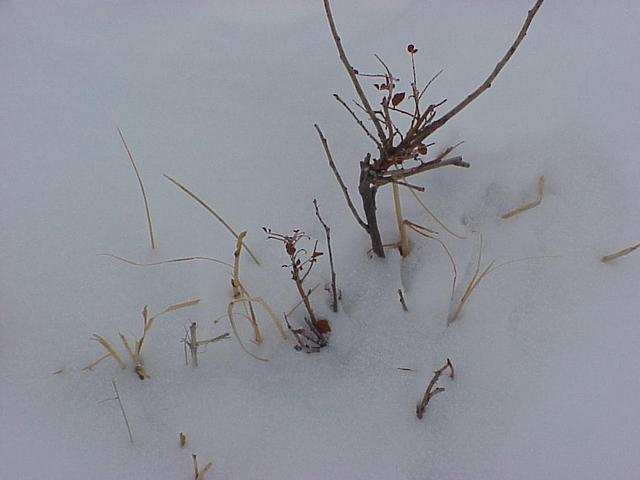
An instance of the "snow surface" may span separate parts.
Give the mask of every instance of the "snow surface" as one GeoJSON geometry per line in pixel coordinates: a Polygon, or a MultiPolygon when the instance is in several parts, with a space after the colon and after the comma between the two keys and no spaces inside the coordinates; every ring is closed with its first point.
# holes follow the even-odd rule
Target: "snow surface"
{"type": "MultiPolygon", "coordinates": [[[[483,232],[485,261],[549,256],[502,267],[482,282],[457,321],[447,328],[451,269],[440,245],[412,234],[412,255],[404,261],[392,251],[385,261],[367,258],[368,238],[351,217],[325,159],[312,124],[320,123],[350,190],[354,193],[358,161],[371,146],[331,95],[354,96],[330,38],[320,1],[179,2],[166,0],[0,0],[0,205],[0,380],[0,479],[193,478],[190,453],[214,464],[205,479],[637,478],[640,473],[639,348],[638,252],[606,265],[598,258],[639,241],[637,188],[640,181],[637,134],[640,130],[640,67],[638,63],[640,4],[634,1],[546,1],[521,47],[490,90],[434,137],[440,147],[465,139],[460,151],[473,168],[436,170],[415,180],[428,188],[422,199],[456,232],[483,232]],[[248,242],[265,264],[260,269],[243,256],[241,277],[249,289],[283,313],[297,302],[280,244],[265,240],[262,225],[283,233],[299,227],[324,243],[324,232],[313,216],[312,199],[316,197],[332,231],[342,301],[339,314],[330,313],[325,292],[313,293],[314,305],[333,327],[330,347],[315,355],[300,353],[279,338],[262,314],[265,345],[248,347],[271,360],[265,363],[249,358],[232,339],[206,347],[197,369],[185,366],[180,340],[189,321],[196,320],[204,337],[231,331],[223,315],[231,294],[227,269],[207,262],[138,268],[95,254],[107,252],[146,262],[199,254],[232,261],[234,240],[211,216],[161,176],[173,175],[212,205],[239,230],[248,229],[248,242]],[[143,356],[151,379],[142,382],[108,358],[91,373],[80,370],[104,353],[90,335],[140,334],[142,306],[155,311],[189,298],[202,298],[201,305],[160,318],[148,337],[143,356]],[[115,127],[123,129],[147,186],[159,249],[150,251],[139,189],[115,127]],[[448,356],[456,367],[456,380],[441,379],[446,391],[432,399],[421,422],[414,410],[433,372],[448,356]],[[543,204],[506,222],[498,216],[534,198],[537,176],[547,178],[543,204]],[[98,402],[113,396],[111,379],[116,377],[136,442],[130,446],[117,402],[98,402]],[[404,288],[410,312],[401,312],[396,289],[404,288]],[[188,434],[187,447],[178,447],[178,432],[188,434]]],[[[531,1],[335,0],[335,18],[353,64],[364,72],[378,69],[372,54],[379,53],[404,80],[409,78],[408,42],[418,46],[418,75],[424,81],[444,67],[430,97],[455,102],[481,83],[518,31],[531,1]]],[[[478,250],[477,234],[464,242],[440,232],[458,262],[460,280],[469,279],[478,250]]],[[[379,194],[383,239],[396,240],[389,189],[379,194]]],[[[405,217],[439,230],[408,194],[403,197],[405,217]]],[[[328,267],[321,262],[311,283],[328,280],[328,267]]]]}

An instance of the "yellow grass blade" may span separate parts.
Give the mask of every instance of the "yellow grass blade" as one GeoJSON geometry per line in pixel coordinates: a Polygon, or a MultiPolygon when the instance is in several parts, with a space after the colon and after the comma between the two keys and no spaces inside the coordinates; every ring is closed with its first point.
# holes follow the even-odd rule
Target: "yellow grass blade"
{"type": "MultiPolygon", "coordinates": [[[[119,333],[120,338],[126,350],[130,356],[133,365],[134,365],[138,362],[137,357],[134,353],[129,344],[125,336],[121,333],[119,333]]],[[[137,346],[137,341],[136,344],[137,346]]]]}
{"type": "Polygon", "coordinates": [[[545,180],[544,176],[540,176],[538,180],[537,190],[538,198],[534,201],[517,208],[501,216],[502,219],[508,219],[521,213],[536,207],[542,202],[544,193],[544,186],[545,180]]]}
{"type": "Polygon", "coordinates": [[[112,356],[111,355],[110,353],[108,353],[103,356],[99,358],[99,359],[83,368],[82,367],[82,371],[89,371],[93,370],[96,366],[104,360],[112,356]]]}
{"type": "Polygon", "coordinates": [[[178,258],[155,262],[144,263],[138,262],[133,261],[117,255],[106,253],[101,253],[97,256],[107,256],[118,260],[131,265],[136,266],[140,266],[144,267],[149,266],[156,266],[166,264],[201,260],[205,261],[209,261],[221,264],[228,267],[232,268],[232,265],[228,263],[215,258],[203,256],[182,257],[178,258]]]}
{"type": "Polygon", "coordinates": [[[632,246],[611,254],[601,257],[601,261],[606,263],[613,260],[628,254],[634,251],[639,248],[640,248],[640,243],[637,244],[632,246]]]}
{"type": "MultiPolygon", "coordinates": [[[[196,195],[183,185],[176,180],[169,176],[165,174],[164,176],[175,185],[183,191],[198,203],[210,213],[231,233],[237,239],[239,235],[235,231],[227,222],[208,205],[196,195]]],[[[249,247],[245,245],[247,251],[253,260],[257,265],[261,265],[257,258],[252,252],[249,247]]]]}
{"type": "Polygon", "coordinates": [[[121,368],[123,369],[127,368],[125,363],[110,343],[104,338],[94,333],[93,339],[99,342],[116,361],[121,368]]]}
{"type": "Polygon", "coordinates": [[[436,217],[434,213],[433,213],[413,190],[414,189],[408,189],[415,199],[420,205],[427,213],[427,214],[431,216],[434,221],[439,225],[447,232],[454,237],[458,239],[467,239],[468,237],[457,234],[450,229],[442,222],[436,217]]]}
{"type": "Polygon", "coordinates": [[[152,249],[156,249],[156,246],[151,218],[149,204],[141,176],[128,145],[120,128],[117,128],[118,132],[123,144],[127,154],[133,167],[136,177],[137,177],[142,194],[143,197],[151,244],[152,249]]]}

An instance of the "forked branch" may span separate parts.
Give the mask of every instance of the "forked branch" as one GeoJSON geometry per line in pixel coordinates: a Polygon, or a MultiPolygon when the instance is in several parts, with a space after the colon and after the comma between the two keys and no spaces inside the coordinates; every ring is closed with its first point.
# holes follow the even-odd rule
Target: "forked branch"
{"type": "Polygon", "coordinates": [[[483,93],[491,87],[492,83],[511,58],[525,37],[533,19],[545,0],[537,0],[533,7],[529,10],[525,21],[516,38],[503,57],[496,65],[490,74],[480,86],[444,115],[430,124],[417,136],[417,140],[421,141],[446,124],[452,118],[459,113],[483,93]]]}
{"type": "Polygon", "coordinates": [[[323,0],[325,12],[328,20],[332,36],[342,62],[353,84],[359,98],[365,111],[374,125],[381,144],[385,144],[387,140],[382,124],[376,116],[360,83],[357,77],[357,72],[350,63],[347,57],[336,28],[331,9],[329,0],[323,0]]]}

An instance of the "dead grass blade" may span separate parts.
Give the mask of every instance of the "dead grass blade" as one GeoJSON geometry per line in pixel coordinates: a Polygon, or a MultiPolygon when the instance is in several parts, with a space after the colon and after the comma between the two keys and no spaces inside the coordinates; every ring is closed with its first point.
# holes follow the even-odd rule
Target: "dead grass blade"
{"type": "Polygon", "coordinates": [[[99,359],[83,368],[82,369],[81,371],[91,371],[100,363],[111,356],[111,353],[108,353],[103,356],[99,358],[99,359]]]}
{"type": "Polygon", "coordinates": [[[531,260],[553,258],[557,258],[557,256],[536,256],[517,259],[512,260],[496,265],[495,260],[491,261],[480,273],[480,268],[482,256],[482,235],[480,238],[480,249],[474,274],[471,280],[465,289],[463,294],[459,301],[454,306],[447,323],[450,324],[458,318],[465,304],[468,300],[481,281],[491,273],[501,268],[511,264],[531,260]]]}
{"type": "Polygon", "coordinates": [[[413,189],[408,189],[411,193],[415,199],[425,211],[440,227],[455,238],[463,240],[468,238],[468,237],[460,235],[454,232],[450,229],[441,221],[436,217],[434,213],[430,210],[413,189]]]}
{"type": "MultiPolygon", "coordinates": [[[[165,174],[164,177],[174,184],[198,203],[216,218],[237,240],[239,236],[231,226],[217,213],[206,203],[195,194],[186,187],[171,177],[165,174]]],[[[261,265],[257,258],[252,252],[249,247],[245,245],[247,251],[253,260],[257,265],[261,265]]]]}
{"type": "Polygon", "coordinates": [[[155,262],[144,263],[133,261],[117,255],[106,253],[99,253],[98,256],[105,256],[110,257],[131,265],[136,266],[144,267],[151,266],[155,266],[167,264],[200,260],[213,262],[232,268],[232,265],[228,263],[215,258],[203,256],[199,256],[183,257],[161,261],[155,262]]]}
{"type": "Polygon", "coordinates": [[[122,132],[120,128],[117,128],[118,132],[127,154],[133,167],[136,176],[141,190],[144,202],[146,216],[147,220],[150,239],[152,249],[155,249],[156,247],[151,217],[148,199],[146,193],[142,179],[139,171],[132,154],[122,132]]]}
{"type": "Polygon", "coordinates": [[[611,254],[603,256],[601,259],[602,262],[606,263],[626,255],[634,251],[639,248],[640,248],[640,243],[637,244],[632,246],[611,254]]]}
{"type": "MultiPolygon", "coordinates": [[[[120,367],[120,368],[124,369],[126,368],[126,364],[122,359],[117,352],[113,347],[106,339],[99,335],[93,334],[93,339],[99,342],[107,351],[109,355],[113,357],[120,367]]],[[[94,362],[93,366],[97,365],[100,361],[94,362]]]]}
{"type": "MultiPolygon", "coordinates": [[[[303,300],[301,300],[293,306],[285,315],[286,317],[290,317],[297,308],[303,304],[303,300]]],[[[321,285],[318,283],[308,292],[307,296],[310,297],[313,292],[321,285]]]]}
{"type": "MultiPolygon", "coordinates": [[[[249,351],[244,345],[241,339],[233,317],[233,309],[235,304],[243,302],[252,302],[260,304],[267,312],[282,339],[286,340],[287,336],[286,332],[280,321],[276,316],[270,306],[260,297],[249,297],[241,296],[241,297],[234,299],[228,304],[227,313],[233,332],[244,351],[254,358],[263,361],[267,361],[267,359],[257,356],[249,351]]],[[[256,322],[255,327],[259,328],[256,322]]]]}
{"type": "Polygon", "coordinates": [[[434,240],[440,244],[443,248],[449,259],[452,267],[453,273],[452,287],[451,294],[451,300],[453,303],[453,299],[457,283],[457,267],[453,257],[450,251],[444,242],[431,234],[435,233],[429,230],[424,227],[414,223],[408,220],[404,220],[405,224],[415,232],[425,237],[426,238],[434,240]]]}
{"type": "Polygon", "coordinates": [[[521,213],[536,207],[542,202],[544,194],[544,186],[545,180],[544,176],[540,176],[538,180],[537,190],[538,198],[534,201],[517,208],[501,216],[502,219],[508,219],[521,213]]]}

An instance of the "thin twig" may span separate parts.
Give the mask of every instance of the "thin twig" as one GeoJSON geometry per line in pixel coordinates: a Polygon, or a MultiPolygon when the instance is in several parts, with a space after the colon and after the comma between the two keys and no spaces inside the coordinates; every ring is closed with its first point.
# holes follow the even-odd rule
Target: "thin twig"
{"type": "Polygon", "coordinates": [[[189,329],[189,341],[188,345],[190,349],[192,364],[194,368],[198,366],[198,356],[197,358],[198,351],[197,328],[196,322],[192,322],[189,329]]]}
{"type": "Polygon", "coordinates": [[[517,49],[526,35],[528,29],[533,19],[542,5],[544,0],[537,0],[534,5],[528,12],[526,19],[516,38],[503,57],[496,65],[490,74],[481,85],[447,113],[422,130],[417,136],[417,140],[421,141],[446,124],[452,118],[459,113],[484,92],[491,87],[492,83],[510,59],[517,49]]]}
{"type": "Polygon", "coordinates": [[[315,198],[313,202],[315,208],[315,212],[318,219],[324,228],[326,236],[329,255],[329,259],[331,275],[332,306],[332,310],[335,312],[338,312],[338,297],[336,283],[336,273],[334,268],[333,255],[331,246],[331,242],[330,227],[325,223],[320,214],[317,201],[315,198]]]}
{"type": "Polygon", "coordinates": [[[349,62],[344,49],[335,24],[332,13],[329,0],[323,0],[325,12],[328,20],[332,36],[342,62],[362,103],[364,109],[371,120],[375,127],[381,144],[384,144],[388,141],[380,122],[376,116],[368,100],[356,75],[356,71],[349,62]]]}
{"type": "Polygon", "coordinates": [[[125,422],[131,444],[133,445],[134,443],[132,432],[130,426],[124,407],[117,387],[115,378],[113,378],[112,383],[115,393],[116,397],[115,397],[118,401],[120,408],[122,414],[125,422]]]}
{"type": "Polygon", "coordinates": [[[443,69],[442,69],[434,75],[425,86],[421,92],[420,93],[418,99],[421,100],[426,91],[431,84],[443,73],[443,69]]]}
{"type": "Polygon", "coordinates": [[[434,372],[433,376],[426,389],[422,399],[417,406],[416,413],[418,419],[422,419],[425,410],[430,400],[437,394],[445,391],[445,387],[438,387],[434,389],[437,382],[446,369],[450,369],[449,377],[453,379],[455,374],[453,366],[449,358],[447,358],[445,365],[434,372]]]}
{"type": "Polygon", "coordinates": [[[316,123],[314,126],[318,133],[326,154],[330,166],[342,190],[348,205],[352,213],[361,227],[366,231],[370,230],[368,226],[362,219],[358,213],[349,195],[348,190],[339,173],[332,157],[327,141],[322,132],[319,126],[316,123]]]}
{"type": "Polygon", "coordinates": [[[149,205],[144,186],[141,176],[128,145],[120,128],[117,128],[118,132],[130,161],[132,165],[140,187],[143,197],[150,239],[152,249],[156,249],[156,246],[151,218],[149,205]]]}
{"type": "Polygon", "coordinates": [[[378,140],[374,137],[364,124],[357,116],[353,110],[340,98],[338,94],[334,94],[334,98],[343,105],[345,109],[349,112],[358,125],[362,128],[368,137],[375,143],[378,148],[382,148],[382,146],[378,140]]]}
{"type": "Polygon", "coordinates": [[[425,188],[421,186],[411,184],[405,181],[394,179],[392,179],[392,183],[394,183],[407,188],[411,190],[416,190],[421,192],[425,192],[425,188]]]}

